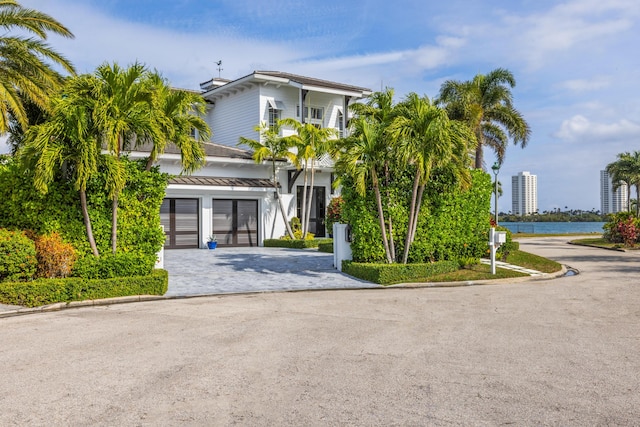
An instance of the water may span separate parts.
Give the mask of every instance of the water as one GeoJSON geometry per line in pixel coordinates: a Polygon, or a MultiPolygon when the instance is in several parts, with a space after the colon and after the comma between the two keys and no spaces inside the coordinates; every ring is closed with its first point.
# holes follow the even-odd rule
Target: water
{"type": "Polygon", "coordinates": [[[565,234],[588,233],[602,233],[605,222],[499,222],[499,225],[507,228],[513,233],[550,234],[565,234]]]}

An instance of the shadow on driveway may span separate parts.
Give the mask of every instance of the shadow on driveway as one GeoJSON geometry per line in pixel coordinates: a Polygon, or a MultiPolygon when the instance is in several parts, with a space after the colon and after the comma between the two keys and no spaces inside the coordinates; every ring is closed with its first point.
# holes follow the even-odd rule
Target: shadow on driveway
{"type": "Polygon", "coordinates": [[[333,267],[333,255],[312,250],[300,250],[280,248],[247,247],[239,248],[218,247],[214,250],[200,249],[166,250],[164,258],[164,267],[169,273],[169,288],[166,295],[175,296],[206,295],[215,294],[316,289],[344,289],[375,288],[380,286],[369,282],[363,281],[341,273],[333,267]]]}

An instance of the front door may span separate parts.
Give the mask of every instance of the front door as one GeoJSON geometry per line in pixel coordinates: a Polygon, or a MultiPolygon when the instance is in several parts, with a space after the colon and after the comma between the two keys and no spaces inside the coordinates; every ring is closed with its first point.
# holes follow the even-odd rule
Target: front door
{"type": "Polygon", "coordinates": [[[199,248],[199,199],[177,199],[165,198],[160,209],[160,215],[161,223],[164,227],[165,235],[165,248],[169,249],[188,248],[199,248]]]}
{"type": "Polygon", "coordinates": [[[213,204],[212,208],[213,216],[213,234],[215,235],[220,246],[258,246],[258,200],[213,199],[213,204]]]}
{"type": "MultiPolygon", "coordinates": [[[[325,237],[325,186],[314,186],[313,189],[311,203],[311,211],[309,221],[309,232],[314,234],[317,237],[325,237]]],[[[297,186],[297,214],[298,218],[302,219],[302,212],[303,186],[297,186]]],[[[307,187],[307,199],[310,195],[309,187],[307,187]]]]}

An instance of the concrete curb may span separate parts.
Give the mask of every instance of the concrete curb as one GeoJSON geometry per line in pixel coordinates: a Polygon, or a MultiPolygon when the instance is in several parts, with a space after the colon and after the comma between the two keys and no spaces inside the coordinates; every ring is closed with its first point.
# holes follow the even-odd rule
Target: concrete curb
{"type": "Polygon", "coordinates": [[[569,269],[580,273],[576,269],[562,265],[562,269],[555,273],[550,273],[539,276],[530,276],[511,278],[471,281],[449,282],[405,283],[390,285],[381,285],[377,287],[349,288],[303,289],[276,291],[268,291],[224,293],[193,295],[173,295],[169,296],[149,295],[138,295],[92,300],[61,302],[33,308],[25,307],[0,311],[0,319],[5,318],[31,314],[52,312],[82,307],[97,306],[153,301],[208,297],[218,297],[236,295],[248,295],[265,293],[288,292],[333,291],[343,291],[391,289],[439,288],[505,284],[549,280],[564,276],[569,269]]]}

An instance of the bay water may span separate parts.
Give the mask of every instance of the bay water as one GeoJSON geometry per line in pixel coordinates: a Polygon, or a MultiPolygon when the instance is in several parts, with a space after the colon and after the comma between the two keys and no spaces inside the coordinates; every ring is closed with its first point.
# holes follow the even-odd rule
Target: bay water
{"type": "Polygon", "coordinates": [[[507,227],[512,233],[551,234],[565,234],[588,233],[603,233],[603,226],[606,222],[499,222],[499,226],[507,227]]]}

